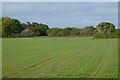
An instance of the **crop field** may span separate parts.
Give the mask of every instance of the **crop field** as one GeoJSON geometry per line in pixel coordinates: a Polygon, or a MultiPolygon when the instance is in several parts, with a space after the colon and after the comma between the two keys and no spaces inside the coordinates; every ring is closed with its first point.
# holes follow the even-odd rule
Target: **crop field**
{"type": "Polygon", "coordinates": [[[61,38],[12,38],[6,39],[8,38],[3,38],[3,44],[2,49],[3,53],[2,56],[2,60],[3,72],[2,70],[3,76],[2,74],[3,77],[12,78],[117,78],[118,76],[118,40],[116,39],[94,39],[90,38],[68,37],[67,38],[63,37],[61,38]]]}

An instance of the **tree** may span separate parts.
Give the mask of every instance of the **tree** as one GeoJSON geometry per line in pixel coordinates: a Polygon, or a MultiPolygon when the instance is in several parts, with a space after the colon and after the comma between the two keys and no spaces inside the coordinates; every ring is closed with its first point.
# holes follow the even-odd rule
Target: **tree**
{"type": "Polygon", "coordinates": [[[28,27],[22,31],[21,34],[25,37],[33,37],[34,35],[34,34],[30,27],[28,27]]]}
{"type": "Polygon", "coordinates": [[[96,38],[117,38],[118,36],[118,32],[115,28],[115,27],[112,23],[106,22],[102,22],[98,24],[96,28],[96,33],[94,33],[93,37],[96,38]]]}
{"type": "Polygon", "coordinates": [[[40,24],[36,22],[32,22],[32,24],[28,23],[33,27],[35,27],[39,25],[40,24]]]}
{"type": "Polygon", "coordinates": [[[24,23],[22,25],[25,29],[25,31],[27,27],[28,28],[33,32],[34,36],[46,36],[46,34],[47,36],[46,31],[50,28],[45,24],[40,23],[40,24],[36,22],[31,22],[33,23],[28,22],[26,23],[28,24],[24,23]]]}
{"type": "Polygon", "coordinates": [[[23,26],[22,28],[20,21],[17,20],[17,19],[6,17],[2,17],[2,33],[4,37],[12,37],[16,34],[18,34],[23,30],[23,26]]]}
{"type": "Polygon", "coordinates": [[[99,32],[97,33],[110,33],[115,31],[115,25],[111,24],[113,23],[106,22],[103,22],[99,23],[96,27],[97,31],[99,32]]]}
{"type": "Polygon", "coordinates": [[[52,28],[48,30],[47,31],[48,36],[52,36],[50,37],[57,36],[57,37],[61,36],[61,33],[62,29],[60,28],[54,27],[56,28],[52,28]]]}
{"type": "Polygon", "coordinates": [[[70,36],[70,31],[71,33],[72,28],[68,27],[66,28],[64,28],[61,33],[63,37],[64,36],[70,36]]]}
{"type": "Polygon", "coordinates": [[[47,35],[46,32],[49,28],[46,24],[39,23],[41,24],[37,23],[33,22],[35,23],[32,23],[32,29],[36,36],[46,36],[47,35]]]}
{"type": "Polygon", "coordinates": [[[35,22],[29,23],[31,22],[21,23],[20,22],[20,21],[16,19],[8,17],[1,17],[0,20],[0,26],[2,29],[1,31],[0,29],[0,34],[2,34],[2,37],[26,37],[41,36],[58,36],[56,37],[63,36],[93,36],[95,38],[111,38],[120,37],[120,29],[115,29],[115,25],[111,23],[107,22],[102,22],[97,25],[95,29],[93,26],[86,26],[83,28],[78,28],[72,27],[74,28],[69,27],[63,28],[65,29],[54,27],[56,28],[53,28],[49,29],[48,25],[40,23],[35,22]],[[1,25],[2,23],[2,27],[1,25]]]}
{"type": "Polygon", "coordinates": [[[92,36],[94,29],[94,27],[92,26],[86,26],[82,29],[81,34],[84,36],[92,36]]]}
{"type": "Polygon", "coordinates": [[[41,23],[37,26],[36,27],[36,28],[40,34],[40,36],[46,36],[47,35],[46,32],[49,28],[47,25],[41,23]]]}
{"type": "Polygon", "coordinates": [[[81,30],[82,29],[78,28],[73,27],[70,33],[70,36],[80,36],[81,30]]]}
{"type": "Polygon", "coordinates": [[[25,23],[21,23],[21,27],[22,25],[23,30],[29,26],[25,23]]]}

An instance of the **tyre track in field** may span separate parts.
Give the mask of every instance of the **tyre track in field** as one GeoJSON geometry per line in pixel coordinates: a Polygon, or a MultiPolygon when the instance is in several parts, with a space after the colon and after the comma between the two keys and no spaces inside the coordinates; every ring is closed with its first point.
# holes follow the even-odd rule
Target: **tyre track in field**
{"type": "MultiPolygon", "coordinates": [[[[54,71],[56,67],[60,65],[66,63],[64,62],[69,62],[71,60],[76,59],[74,58],[82,53],[84,53],[88,51],[89,49],[93,48],[98,44],[96,44],[90,48],[88,47],[85,49],[80,53],[79,52],[76,54],[70,56],[66,59],[67,58],[62,59],[64,60],[59,63],[53,66],[51,67],[53,68],[50,68],[39,74],[34,77],[37,78],[42,78],[40,76],[46,73],[48,74],[50,72],[54,69],[54,71]],[[69,58],[69,59],[68,60],[68,58],[69,58]]],[[[91,45],[92,45],[92,44],[91,43],[91,45]]],[[[88,53],[86,53],[86,54],[87,54],[88,53]]]]}
{"type": "Polygon", "coordinates": [[[105,53],[105,55],[103,55],[101,62],[102,63],[99,63],[100,66],[96,72],[94,73],[93,78],[98,78],[96,77],[100,72],[106,65],[105,61],[106,63],[106,57],[105,56],[109,55],[108,52],[109,50],[106,50],[106,47],[108,49],[110,49],[110,44],[108,43],[104,46],[106,46],[105,50],[107,51],[103,52],[105,53]],[[107,53],[108,54],[106,54],[106,53],[107,53]]]}
{"type": "MultiPolygon", "coordinates": [[[[88,63],[94,60],[94,57],[96,57],[96,56],[90,56],[89,59],[86,59],[87,62],[85,62],[85,64],[82,65],[82,67],[80,67],[81,70],[83,68],[84,69],[85,66],[88,65],[88,63]]],[[[94,48],[96,46],[95,44],[94,47],[91,47],[91,48],[94,48]]],[[[83,62],[85,59],[83,59],[83,62]]],[[[88,53],[85,54],[87,55],[88,53]]],[[[75,72],[74,70],[73,72],[75,72]]],[[[89,75],[91,74],[89,73],[89,75]]],[[[94,55],[94,54],[91,54],[94,55]]],[[[99,43],[100,44],[100,43],[99,43]]],[[[98,45],[98,44],[97,45],[98,45]]]]}
{"type": "Polygon", "coordinates": [[[115,66],[112,71],[112,74],[110,76],[112,79],[114,74],[115,68],[115,66]]]}
{"type": "MultiPolygon", "coordinates": [[[[19,71],[20,72],[17,72],[10,75],[16,75],[28,70],[37,66],[41,64],[45,63],[58,57],[63,56],[63,54],[64,53],[60,54],[54,57],[49,58],[44,60],[39,63],[33,65],[29,67],[19,71]]],[[[12,76],[7,76],[5,78],[7,77],[8,78],[12,76]]]]}
{"type": "MultiPolygon", "coordinates": [[[[86,59],[83,59],[83,62],[85,60],[87,61],[86,64],[83,64],[82,67],[80,67],[80,69],[85,67],[84,66],[88,65],[89,62],[93,61],[94,57],[90,56],[89,59],[86,60],[86,59]],[[89,59],[90,59],[90,60],[89,59]],[[88,60],[89,60],[89,61],[88,60]]],[[[90,50],[96,46],[96,44],[90,48],[90,50]]],[[[89,53],[86,53],[85,55],[89,54],[89,53]]],[[[82,53],[85,53],[86,51],[82,53]]],[[[88,49],[87,51],[89,51],[88,49]]],[[[73,72],[75,72],[75,70],[73,72]]],[[[81,58],[79,57],[79,58],[81,58]]],[[[99,43],[100,44],[100,43],[99,43]]],[[[98,44],[97,44],[98,45],[98,44]]],[[[74,58],[73,58],[74,59],[74,58]]]]}
{"type": "MultiPolygon", "coordinates": [[[[64,56],[64,53],[70,50],[66,50],[66,51],[60,54],[50,58],[44,60],[39,63],[36,64],[24,69],[19,71],[20,72],[17,72],[4,77],[5,78],[7,78],[12,77],[10,75],[14,76],[12,75],[16,75],[24,72],[25,71],[26,71],[39,65],[42,64],[43,64],[43,65],[40,66],[42,66],[45,64],[42,63],[45,63],[49,61],[57,58],[61,56],[64,56]]],[[[85,45],[91,44],[92,46],[92,43],[88,43],[86,44],[85,45]]],[[[77,48],[79,49],[78,46],[77,48]]],[[[75,47],[74,49],[76,49],[75,47]]],[[[89,47],[88,46],[88,48],[89,48],[89,47]]],[[[34,50],[35,50],[35,49],[34,48],[34,50]]],[[[30,51],[31,51],[31,50],[30,49],[30,51]]],[[[83,49],[83,51],[84,51],[84,50],[83,49]]]]}
{"type": "MultiPolygon", "coordinates": [[[[40,48],[45,48],[47,45],[46,45],[39,47],[33,49],[25,50],[25,51],[18,52],[17,53],[16,52],[12,54],[17,54],[17,55],[12,55],[12,56],[20,56],[20,55],[28,54],[29,52],[32,52],[36,50],[39,50],[40,48]],[[24,53],[24,54],[21,54],[21,53],[24,53]]],[[[50,44],[51,45],[51,44],[50,44]]],[[[49,46],[49,45],[48,45],[49,46]]]]}
{"type": "MultiPolygon", "coordinates": [[[[69,61],[72,60],[71,58],[68,59],[68,58],[63,60],[63,61],[61,61],[59,64],[52,66],[52,68],[50,68],[44,71],[45,71],[34,77],[40,78],[47,75],[46,74],[49,75],[49,72],[51,72],[52,70],[56,70],[56,67],[58,66],[65,63],[66,61],[69,60],[69,61]],[[45,75],[44,75],[45,74],[45,75]],[[42,75],[43,75],[43,76],[42,75]]],[[[105,63],[101,63],[100,67],[98,69],[97,72],[96,71],[94,75],[93,78],[95,78],[97,74],[98,75],[103,67],[104,68],[104,66],[106,66],[105,63]]],[[[75,55],[71,57],[74,59],[74,57],[77,57],[75,55]]],[[[106,52],[110,50],[107,50],[106,52]]],[[[79,55],[79,54],[76,54],[76,55],[79,55]]],[[[109,44],[107,43],[106,45],[109,44]]],[[[82,53],[84,53],[83,51],[82,53]]],[[[103,58],[104,61],[104,58],[103,58]]],[[[91,47],[92,48],[92,47],[91,47]]],[[[104,51],[104,50],[103,51],[104,51]]],[[[88,62],[87,62],[88,63],[88,62]]]]}
{"type": "Polygon", "coordinates": [[[95,78],[98,73],[99,73],[102,68],[103,68],[104,64],[102,64],[99,68],[97,72],[94,74],[93,78],[95,78]]]}
{"type": "MultiPolygon", "coordinates": [[[[14,75],[19,74],[19,73],[27,70],[37,66],[40,64],[42,64],[48,61],[58,57],[63,55],[63,53],[61,54],[54,56],[56,57],[51,57],[42,61],[39,63],[33,65],[27,68],[23,69],[18,72],[11,74],[10,75],[14,75]]],[[[24,52],[29,52],[34,51],[39,49],[40,48],[35,48],[35,49],[23,51],[24,52]]],[[[11,77],[9,75],[8,76],[5,76],[5,79],[7,77],[11,77]]],[[[43,48],[47,47],[45,46],[43,47],[41,48],[43,48]]]]}

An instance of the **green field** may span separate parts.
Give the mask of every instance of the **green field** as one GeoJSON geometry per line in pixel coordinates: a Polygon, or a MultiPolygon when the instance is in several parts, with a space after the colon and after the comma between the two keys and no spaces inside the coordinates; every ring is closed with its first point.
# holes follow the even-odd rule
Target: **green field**
{"type": "Polygon", "coordinates": [[[75,37],[71,38],[67,37],[69,38],[10,38],[8,39],[4,38],[3,40],[3,44],[2,48],[3,52],[2,56],[3,64],[2,63],[3,69],[3,77],[16,78],[117,78],[118,76],[118,40],[116,39],[99,39],[83,38],[75,37]]]}

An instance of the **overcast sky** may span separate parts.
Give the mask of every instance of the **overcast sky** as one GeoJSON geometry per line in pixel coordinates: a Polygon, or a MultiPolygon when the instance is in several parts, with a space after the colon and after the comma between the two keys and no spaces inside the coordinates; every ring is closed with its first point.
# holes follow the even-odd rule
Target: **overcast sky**
{"type": "Polygon", "coordinates": [[[90,26],[88,25],[94,26],[98,24],[99,22],[106,21],[110,22],[116,25],[117,27],[118,22],[118,18],[117,20],[118,14],[118,7],[117,2],[9,2],[5,3],[6,2],[2,3],[2,16],[6,16],[18,19],[19,20],[22,22],[35,22],[47,24],[50,27],[62,27],[60,28],[69,27],[79,27],[90,26]]]}

